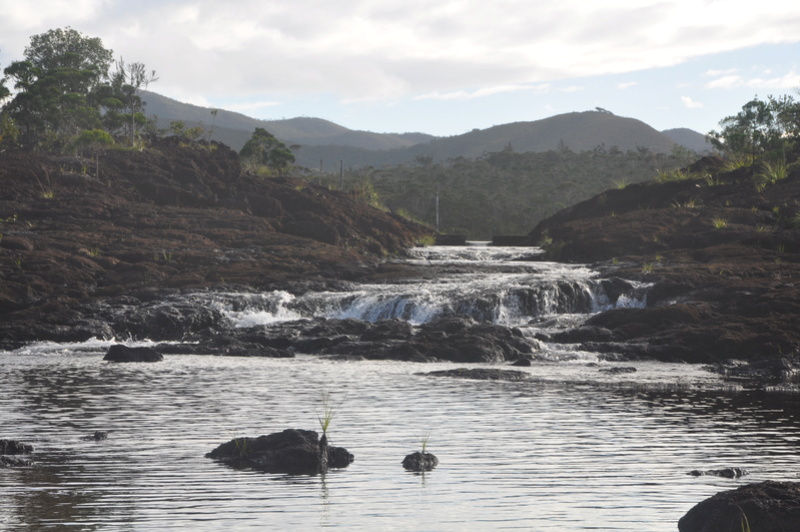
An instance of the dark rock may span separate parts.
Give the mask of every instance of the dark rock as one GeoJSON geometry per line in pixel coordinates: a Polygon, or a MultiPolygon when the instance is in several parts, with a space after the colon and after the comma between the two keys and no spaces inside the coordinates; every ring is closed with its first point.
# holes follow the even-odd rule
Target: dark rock
{"type": "Polygon", "coordinates": [[[14,440],[0,439],[0,455],[11,455],[28,454],[34,452],[34,447],[35,446],[14,440]]]}
{"type": "Polygon", "coordinates": [[[761,483],[745,485],[735,490],[721,492],[699,503],[690,510],[679,520],[678,526],[679,532],[739,532],[743,530],[749,530],[761,532],[782,532],[800,530],[800,483],[767,481],[761,483]]]}
{"type": "Polygon", "coordinates": [[[431,471],[437,466],[439,462],[437,457],[430,453],[424,453],[419,451],[408,455],[403,460],[402,464],[405,469],[411,471],[420,472],[431,471]]]}
{"type": "Polygon", "coordinates": [[[250,468],[272,473],[305,474],[325,473],[326,468],[345,468],[355,459],[346,449],[328,446],[326,437],[319,439],[317,432],[298,429],[287,429],[282,432],[256,438],[246,437],[236,438],[219,446],[204,456],[237,468],[250,468]]]}
{"type": "Polygon", "coordinates": [[[108,435],[107,431],[95,431],[93,434],[82,437],[81,438],[82,441],[102,441],[107,439],[108,435]]]}
{"type": "Polygon", "coordinates": [[[694,470],[687,473],[692,476],[714,476],[726,478],[739,478],[748,474],[747,470],[735,467],[731,467],[722,469],[701,471],[702,470],[694,470]]]}
{"type": "Polygon", "coordinates": [[[469,379],[484,380],[517,381],[527,380],[531,378],[530,374],[521,371],[484,368],[456,368],[458,369],[436,371],[419,374],[424,375],[440,377],[449,377],[469,379]]]}
{"type": "Polygon", "coordinates": [[[599,370],[600,372],[612,374],[625,374],[636,373],[637,371],[636,367],[622,366],[614,366],[610,367],[601,367],[599,370]]]}
{"type": "Polygon", "coordinates": [[[0,247],[11,250],[28,251],[33,251],[34,247],[31,241],[27,238],[8,235],[0,236],[0,247]]]}
{"type": "Polygon", "coordinates": [[[28,467],[32,466],[33,462],[29,460],[24,459],[14,456],[8,456],[0,455],[0,467],[5,468],[28,467]]]}
{"type": "Polygon", "coordinates": [[[118,344],[110,347],[103,360],[114,362],[155,362],[163,360],[163,355],[150,348],[144,347],[140,347],[132,348],[118,344]]]}

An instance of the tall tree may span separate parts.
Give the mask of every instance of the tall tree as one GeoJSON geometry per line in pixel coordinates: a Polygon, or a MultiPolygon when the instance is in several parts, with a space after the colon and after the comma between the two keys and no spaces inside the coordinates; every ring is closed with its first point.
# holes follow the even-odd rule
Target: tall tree
{"type": "Polygon", "coordinates": [[[277,175],[282,175],[295,160],[294,156],[289,148],[272,134],[262,128],[256,128],[252,136],[245,144],[240,152],[240,156],[246,161],[259,166],[265,166],[276,171],[277,175]]]}
{"type": "Polygon", "coordinates": [[[100,117],[98,109],[89,102],[89,95],[105,82],[111,62],[112,52],[104,48],[99,38],[90,38],[69,27],[32,36],[30,44],[24,51],[24,60],[12,63],[4,71],[7,78],[13,81],[17,93],[5,108],[20,128],[22,145],[32,149],[45,138],[55,145],[63,145],[68,137],[99,125],[100,117]]]}
{"type": "Polygon", "coordinates": [[[745,104],[740,112],[735,115],[726,117],[720,121],[721,131],[710,131],[706,138],[714,147],[726,154],[736,157],[747,157],[752,165],[761,156],[784,157],[786,142],[795,139],[800,128],[800,113],[799,104],[790,96],[776,98],[771,96],[766,102],[755,98],[745,104]]]}

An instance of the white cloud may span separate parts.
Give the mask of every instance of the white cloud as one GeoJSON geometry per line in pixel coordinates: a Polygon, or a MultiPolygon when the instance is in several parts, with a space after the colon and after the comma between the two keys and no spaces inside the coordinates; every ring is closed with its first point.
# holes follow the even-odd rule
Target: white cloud
{"type": "Polygon", "coordinates": [[[619,89],[624,90],[635,86],[638,85],[638,82],[622,82],[624,83],[619,83],[617,86],[619,89]]]}
{"type": "Polygon", "coordinates": [[[529,91],[541,94],[547,92],[551,86],[548,83],[535,86],[517,85],[505,85],[483,88],[471,91],[462,90],[447,92],[434,92],[420,95],[412,98],[416,100],[463,100],[479,98],[505,93],[514,92],[529,91]]]}
{"type": "Polygon", "coordinates": [[[686,108],[692,109],[703,108],[703,103],[694,101],[691,97],[686,96],[682,96],[681,99],[683,103],[686,108]]]}
{"type": "MultiPolygon", "coordinates": [[[[428,99],[474,99],[500,92],[605,74],[619,74],[675,65],[696,57],[771,43],[800,43],[800,3],[787,0],[762,0],[757,11],[749,0],[594,0],[529,1],[509,0],[455,0],[433,3],[428,0],[234,0],[227,2],[212,0],[31,0],[23,1],[1,0],[5,4],[0,24],[4,62],[19,57],[30,35],[69,25],[88,35],[100,37],[116,54],[158,70],[162,80],[154,90],[179,86],[182,93],[210,99],[258,94],[261,101],[280,98],[285,94],[333,94],[338,101],[393,100],[417,93],[428,99]]],[[[732,73],[710,73],[710,87],[748,83],[732,73]]],[[[793,81],[771,76],[755,83],[784,85],[793,81]]]]}
{"type": "Polygon", "coordinates": [[[748,78],[738,74],[733,74],[722,76],[707,83],[705,88],[714,89],[723,89],[730,90],[742,87],[747,87],[756,89],[779,90],[793,89],[800,87],[800,75],[794,69],[782,76],[767,78],[758,77],[748,78]]]}

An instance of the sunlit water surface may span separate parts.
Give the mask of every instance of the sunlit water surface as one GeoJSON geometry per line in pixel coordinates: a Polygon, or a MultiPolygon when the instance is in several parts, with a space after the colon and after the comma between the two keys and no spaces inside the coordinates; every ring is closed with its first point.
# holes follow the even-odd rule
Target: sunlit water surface
{"type": "MultiPolygon", "coordinates": [[[[332,528],[347,530],[602,530],[675,531],[678,519],[697,503],[719,491],[762,480],[797,480],[800,469],[797,457],[800,422],[797,395],[734,390],[699,366],[652,363],[609,363],[567,346],[543,346],[542,361],[520,370],[532,376],[525,382],[479,381],[426,376],[421,373],[458,367],[450,363],[420,364],[399,362],[341,361],[301,355],[293,359],[170,356],[155,364],[107,364],[101,359],[111,340],[69,345],[35,344],[14,352],[0,352],[0,438],[18,439],[36,445],[33,467],[0,470],[0,529],[16,531],[159,530],[310,530],[332,528]],[[232,469],[203,457],[214,447],[237,436],[256,436],[293,428],[317,429],[321,398],[328,391],[336,408],[329,439],[356,455],[350,467],[318,476],[290,476],[232,469]],[[429,434],[428,450],[438,456],[441,465],[425,476],[404,471],[400,463],[429,434]],[[688,476],[689,471],[739,467],[751,473],[742,479],[688,476]],[[97,430],[108,431],[108,440],[98,442],[81,440],[97,430]],[[618,366],[636,367],[636,373],[605,371],[618,366]]],[[[427,286],[378,286],[352,294],[310,294],[300,303],[286,294],[228,296],[214,304],[226,305],[235,326],[244,327],[294,319],[316,309],[326,316],[368,318],[415,297],[409,321],[422,321],[446,306],[448,293],[457,298],[472,289],[482,299],[515,283],[526,286],[555,275],[585,285],[592,309],[600,310],[604,302],[591,293],[591,272],[582,267],[522,265],[517,272],[492,273],[499,252],[464,249],[444,252],[433,248],[416,259],[459,266],[489,261],[489,267],[462,277],[439,276],[427,286]],[[268,303],[256,309],[244,298],[260,298],[268,303]]],[[[531,316],[509,311],[513,297],[502,297],[494,321],[519,326],[528,333],[586,319],[572,314],[531,316]]]]}

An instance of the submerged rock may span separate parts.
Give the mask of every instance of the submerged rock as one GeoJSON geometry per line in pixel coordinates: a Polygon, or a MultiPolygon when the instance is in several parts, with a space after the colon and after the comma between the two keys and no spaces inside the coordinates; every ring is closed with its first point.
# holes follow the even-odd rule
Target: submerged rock
{"type": "Polygon", "coordinates": [[[95,431],[93,434],[82,437],[81,438],[82,441],[102,441],[107,439],[108,435],[106,431],[95,431]]]}
{"type": "Polygon", "coordinates": [[[420,373],[420,375],[424,375],[442,377],[449,377],[470,379],[485,380],[519,381],[531,379],[531,375],[523,371],[486,368],[458,368],[451,370],[442,370],[425,373],[420,373]]]}
{"type": "Polygon", "coordinates": [[[0,439],[0,455],[11,455],[28,454],[34,452],[34,446],[29,444],[14,440],[0,439]]]}
{"type": "Polygon", "coordinates": [[[154,362],[163,360],[163,355],[150,348],[144,347],[131,348],[123,345],[115,345],[110,347],[103,360],[114,362],[154,362]]]}
{"type": "Polygon", "coordinates": [[[679,532],[707,532],[751,530],[761,532],[783,532],[791,530],[800,530],[800,483],[767,481],[760,483],[747,485],[734,490],[721,492],[697,504],[679,520],[678,526],[679,532]]]}
{"type": "Polygon", "coordinates": [[[281,432],[255,438],[249,437],[235,438],[219,446],[204,456],[237,468],[250,468],[272,473],[303,474],[313,474],[324,473],[327,468],[345,468],[355,459],[345,448],[328,446],[326,437],[319,438],[317,432],[298,429],[287,429],[281,432]]]}
{"type": "Polygon", "coordinates": [[[403,461],[402,464],[405,469],[418,472],[431,471],[437,466],[439,462],[437,457],[430,453],[426,453],[417,451],[406,456],[403,461]]]}
{"type": "Polygon", "coordinates": [[[14,440],[0,439],[0,467],[4,468],[17,467],[28,467],[32,465],[32,461],[18,457],[15,455],[31,454],[34,450],[33,445],[14,440]]]}
{"type": "Polygon", "coordinates": [[[739,478],[749,474],[745,469],[734,467],[720,469],[703,471],[699,470],[694,470],[687,473],[692,476],[714,476],[726,478],[739,478]]]}
{"type": "Polygon", "coordinates": [[[21,458],[14,456],[4,456],[0,455],[0,467],[6,468],[19,467],[29,467],[33,465],[32,461],[21,458]]]}

